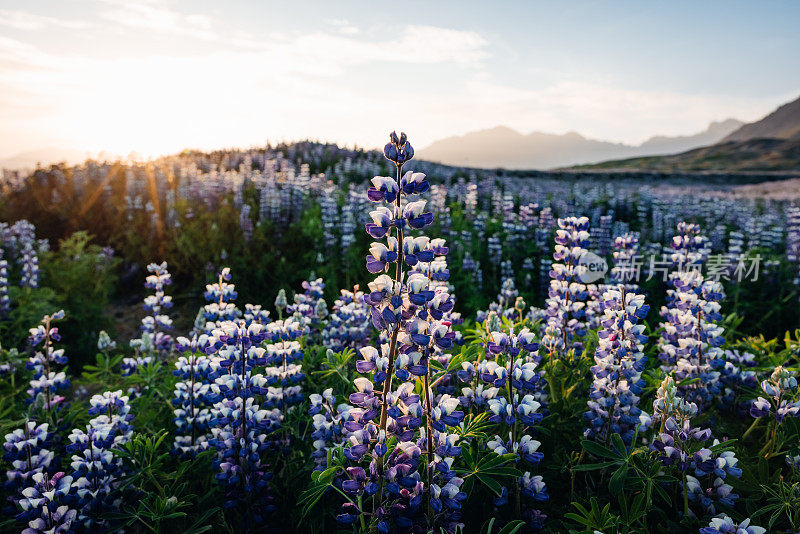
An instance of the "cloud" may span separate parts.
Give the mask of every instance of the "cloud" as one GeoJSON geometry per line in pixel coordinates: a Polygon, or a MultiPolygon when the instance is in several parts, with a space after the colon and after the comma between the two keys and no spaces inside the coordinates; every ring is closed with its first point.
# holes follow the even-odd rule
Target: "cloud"
{"type": "Polygon", "coordinates": [[[202,14],[186,14],[164,7],[154,0],[100,0],[102,4],[107,4],[108,8],[101,10],[100,17],[108,21],[127,28],[137,30],[147,30],[167,34],[187,36],[203,40],[216,40],[220,37],[213,29],[213,22],[209,16],[202,14]]]}
{"type": "Polygon", "coordinates": [[[77,20],[71,20],[39,15],[24,11],[14,10],[0,10],[0,25],[19,30],[34,31],[49,28],[84,29],[90,26],[88,22],[77,20]]]}
{"type": "Polygon", "coordinates": [[[340,33],[348,35],[356,35],[360,33],[360,29],[352,24],[346,19],[327,19],[325,22],[335,27],[340,33]]]}
{"type": "MultiPolygon", "coordinates": [[[[124,52],[110,57],[48,47],[32,39],[20,40],[0,36],[0,116],[0,143],[8,153],[51,145],[127,153],[135,150],[145,154],[172,152],[186,147],[207,148],[261,144],[269,140],[316,138],[375,147],[390,129],[406,130],[420,149],[438,138],[503,124],[526,133],[535,130],[557,133],[575,130],[590,137],[636,143],[653,134],[695,133],[712,121],[730,116],[745,120],[757,119],[783,100],[785,95],[746,98],[626,89],[612,78],[588,81],[567,72],[554,81],[532,85],[525,80],[495,77],[491,60],[498,47],[479,32],[426,25],[389,26],[342,32],[351,24],[345,19],[327,21],[323,27],[301,32],[289,27],[256,34],[240,28],[230,29],[204,14],[178,12],[148,0],[102,0],[99,16],[111,23],[115,46],[124,52]],[[141,44],[150,38],[149,32],[178,37],[158,52],[142,52],[141,44]],[[119,35],[118,28],[144,30],[119,35]],[[196,40],[213,43],[213,47],[199,47],[196,40]]],[[[98,25],[84,33],[89,42],[103,44],[109,33],[98,25]]]]}

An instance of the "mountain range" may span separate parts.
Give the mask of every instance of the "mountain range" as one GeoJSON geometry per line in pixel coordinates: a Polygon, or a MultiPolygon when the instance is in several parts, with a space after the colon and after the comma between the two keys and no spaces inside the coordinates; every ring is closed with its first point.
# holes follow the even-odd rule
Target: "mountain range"
{"type": "Polygon", "coordinates": [[[704,170],[757,171],[800,171],[800,98],[785,104],[758,121],[743,125],[717,143],[676,154],[606,161],[596,164],[578,166],[585,169],[675,171],[704,170]]]}
{"type": "Polygon", "coordinates": [[[421,158],[452,165],[487,168],[526,169],[543,169],[615,159],[679,152],[718,142],[745,124],[733,118],[718,122],[712,122],[707,129],[694,135],[682,136],[654,136],[639,145],[630,145],[587,138],[573,131],[562,135],[539,132],[535,132],[525,135],[504,126],[469,133],[440,140],[418,151],[421,158]]]}
{"type": "Polygon", "coordinates": [[[489,168],[524,169],[545,169],[578,166],[585,168],[639,168],[645,164],[650,168],[671,168],[688,170],[699,164],[698,169],[737,167],[741,170],[786,169],[800,168],[800,160],[796,160],[794,145],[791,141],[800,139],[800,98],[780,107],[761,120],[748,124],[732,119],[711,123],[707,129],[694,135],[669,137],[656,135],[639,145],[629,145],[587,138],[573,131],[562,135],[537,132],[525,135],[506,127],[501,127],[473,132],[440,140],[418,151],[421,158],[453,165],[489,168]],[[684,158],[670,156],[662,165],[649,156],[675,155],[693,151],[684,158]],[[785,143],[749,143],[755,139],[777,139],[790,141],[785,143]],[[735,160],[728,162],[724,156],[728,151],[735,160]],[[693,152],[703,147],[716,147],[697,153],[693,152]]]}
{"type": "MultiPolygon", "coordinates": [[[[445,138],[417,151],[419,157],[432,161],[464,167],[518,169],[580,168],[585,169],[641,169],[665,171],[702,170],[800,170],[800,98],[781,106],[758,121],[747,124],[735,119],[713,122],[702,132],[684,136],[654,136],[639,145],[631,145],[587,138],[576,132],[561,134],[535,132],[525,135],[505,126],[445,138]]],[[[54,148],[28,151],[0,160],[0,168],[32,168],[38,163],[45,165],[58,162],[81,163],[89,154],[85,151],[54,148]]],[[[120,159],[115,155],[99,153],[97,159],[120,159]]]]}

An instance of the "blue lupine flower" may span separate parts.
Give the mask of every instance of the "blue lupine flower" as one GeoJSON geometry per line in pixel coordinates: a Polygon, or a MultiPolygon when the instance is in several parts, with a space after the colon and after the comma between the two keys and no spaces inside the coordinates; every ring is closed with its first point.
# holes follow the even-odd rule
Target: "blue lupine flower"
{"type": "Polygon", "coordinates": [[[14,243],[17,254],[17,263],[20,268],[20,279],[19,283],[21,287],[36,288],[39,286],[39,262],[35,236],[35,226],[26,220],[21,220],[10,226],[10,236],[14,243]]]}
{"type": "Polygon", "coordinates": [[[32,348],[42,345],[29,360],[26,365],[27,369],[34,371],[34,375],[30,382],[30,387],[27,391],[29,397],[28,402],[37,403],[41,400],[43,408],[48,411],[60,405],[64,398],[55,393],[59,390],[66,389],[69,385],[69,379],[64,371],[57,371],[53,366],[58,365],[66,365],[67,359],[64,353],[64,349],[53,349],[53,341],[60,341],[57,327],[51,326],[51,322],[63,319],[66,315],[62,309],[50,316],[45,314],[40,325],[29,330],[29,342],[32,348]]]}
{"type": "Polygon", "coordinates": [[[323,332],[323,341],[324,345],[335,352],[339,352],[347,348],[359,349],[367,343],[370,333],[370,318],[369,309],[364,300],[364,293],[358,290],[357,285],[352,292],[342,289],[340,298],[335,301],[330,319],[323,332]]]}
{"type": "Polygon", "coordinates": [[[54,453],[49,450],[52,435],[48,430],[49,426],[47,423],[39,424],[33,421],[27,421],[23,427],[5,435],[5,440],[3,446],[5,452],[3,457],[11,466],[6,475],[5,487],[12,496],[18,495],[21,490],[34,484],[33,480],[34,474],[47,474],[54,459],[54,453]]]}
{"type": "Polygon", "coordinates": [[[753,401],[744,397],[747,391],[756,389],[759,385],[755,371],[750,368],[756,367],[755,355],[746,352],[741,353],[737,350],[724,350],[724,364],[719,370],[723,387],[721,402],[723,407],[741,414],[749,413],[749,409],[753,401]]]}
{"type": "Polygon", "coordinates": [[[271,320],[269,316],[270,312],[267,310],[262,309],[262,305],[245,304],[245,309],[243,315],[246,327],[255,322],[264,325],[268,324],[271,320]]]}
{"type": "Polygon", "coordinates": [[[294,302],[287,307],[286,311],[304,324],[311,327],[311,333],[316,334],[318,330],[319,322],[327,318],[327,306],[323,297],[325,284],[321,278],[318,278],[310,281],[303,281],[302,285],[304,293],[294,295],[294,302]]]}
{"type": "Polygon", "coordinates": [[[171,284],[171,276],[167,270],[167,263],[163,262],[160,264],[152,263],[147,266],[147,271],[152,274],[146,276],[145,287],[154,291],[153,295],[147,296],[144,300],[144,309],[151,314],[143,318],[141,328],[143,335],[141,339],[130,342],[134,348],[141,351],[154,349],[161,352],[169,352],[173,344],[172,337],[164,331],[172,330],[172,321],[165,311],[172,307],[172,297],[165,294],[165,287],[171,284]],[[146,334],[150,339],[144,339],[146,334]]]}
{"type": "Polygon", "coordinates": [[[764,534],[766,529],[755,525],[751,525],[751,519],[747,518],[739,523],[734,522],[729,516],[722,514],[719,516],[711,519],[708,526],[704,527],[699,530],[700,534],[764,534]]]}
{"type": "MultiPolygon", "coordinates": [[[[683,490],[688,500],[699,505],[706,514],[715,515],[717,503],[732,507],[739,496],[732,492],[733,488],[725,482],[726,476],[741,477],[742,471],[737,466],[738,462],[732,450],[714,451],[705,445],[712,437],[711,430],[692,426],[691,419],[698,411],[697,405],[678,396],[678,388],[672,376],[667,376],[658,391],[654,403],[654,416],[661,419],[661,431],[653,441],[652,448],[659,454],[659,458],[665,467],[674,467],[683,478],[683,490]]],[[[710,446],[717,446],[720,442],[715,439],[710,446]]]]}
{"type": "MultiPolygon", "coordinates": [[[[384,154],[397,166],[396,178],[375,177],[367,194],[370,201],[390,203],[372,211],[366,229],[369,236],[386,241],[372,243],[366,269],[378,276],[368,284],[370,290],[363,298],[373,325],[381,332],[380,348],[365,346],[360,349],[361,359],[356,362],[357,371],[371,375],[354,379],[357,391],[348,397],[354,407],[347,409],[348,420],[343,425],[348,434],[343,452],[346,458],[355,463],[369,462],[369,470],[358,464],[342,472],[341,490],[353,496],[353,502],[366,498],[373,499],[379,532],[388,532],[392,529],[431,528],[436,524],[449,531],[455,530],[463,497],[453,479],[452,459],[461,449],[455,445],[457,436],[447,434],[447,427],[459,424],[463,417],[459,400],[446,394],[434,400],[429,367],[429,359],[447,360],[442,352],[452,346],[455,334],[451,332],[448,317],[454,305],[445,285],[449,273],[443,258],[447,251],[444,242],[407,234],[431,224],[434,215],[427,211],[425,201],[407,198],[426,191],[429,186],[424,173],[402,173],[402,165],[414,155],[405,137],[393,134],[384,154]],[[424,449],[427,461],[424,478],[416,470],[424,449]],[[423,396],[415,394],[413,382],[418,376],[423,382],[423,396]],[[397,445],[388,452],[387,439],[396,437],[397,445]],[[391,386],[394,379],[400,382],[395,389],[391,386]]],[[[362,511],[351,502],[343,505],[337,520],[343,524],[353,524],[362,511]]],[[[315,416],[321,429],[326,428],[327,419],[315,416]]]]}
{"type": "Polygon", "coordinates": [[[755,418],[772,415],[779,425],[785,417],[800,417],[800,400],[796,400],[798,387],[798,383],[795,374],[781,366],[777,366],[768,379],[762,381],[760,385],[767,398],[759,397],[751,404],[750,415],[755,418]]]}
{"type": "Polygon", "coordinates": [[[230,268],[225,267],[218,273],[217,282],[212,284],[207,284],[204,296],[209,303],[204,306],[202,311],[205,322],[203,333],[210,334],[212,330],[221,324],[227,321],[234,321],[241,317],[242,313],[233,302],[237,298],[238,294],[235,289],[235,285],[230,283],[231,277],[230,268]]]}
{"type": "Polygon", "coordinates": [[[343,446],[347,438],[348,432],[345,425],[351,419],[350,412],[353,407],[347,404],[336,404],[336,398],[332,393],[332,389],[328,388],[321,394],[313,394],[309,396],[310,404],[309,413],[312,417],[312,425],[314,429],[311,435],[313,441],[314,451],[311,455],[316,465],[315,470],[324,470],[327,466],[327,451],[334,448],[343,446]]]}
{"type": "Polygon", "coordinates": [[[573,348],[577,351],[581,349],[581,345],[575,338],[585,335],[585,312],[586,286],[580,282],[578,261],[585,252],[589,237],[588,227],[589,223],[587,217],[559,219],[555,240],[554,262],[551,267],[550,274],[551,279],[547,302],[547,312],[548,318],[542,344],[549,353],[556,354],[573,348]]]}
{"type": "Polygon", "coordinates": [[[9,295],[9,280],[8,263],[3,256],[4,252],[2,248],[0,248],[0,319],[6,318],[11,309],[11,303],[9,295]]]}
{"type": "MultiPolygon", "coordinates": [[[[194,345],[201,351],[215,352],[208,365],[207,379],[213,380],[204,397],[213,404],[208,425],[212,428],[208,445],[217,449],[218,455],[214,463],[217,470],[216,478],[225,491],[224,508],[231,509],[248,503],[241,517],[242,528],[263,523],[273,508],[268,486],[272,473],[267,469],[263,456],[272,446],[270,438],[279,426],[282,416],[278,409],[263,409],[256,401],[255,395],[264,396],[266,402],[270,402],[266,375],[253,373],[255,368],[268,364],[267,351],[259,345],[272,334],[287,337],[294,335],[293,331],[288,332],[281,320],[264,325],[254,322],[247,326],[245,322],[219,321],[208,339],[198,340],[194,345]]],[[[192,448],[201,445],[199,441],[186,443],[184,439],[177,447],[191,453],[192,448]]],[[[195,418],[202,417],[205,425],[205,413],[195,412],[195,418]]],[[[189,403],[194,398],[187,393],[189,403]]]]}
{"type": "MultiPolygon", "coordinates": [[[[395,164],[398,168],[398,176],[403,165],[414,157],[414,149],[408,141],[405,132],[398,137],[396,133],[392,132],[390,136],[390,142],[385,145],[384,150],[384,156],[395,164]]],[[[415,185],[415,192],[421,186],[415,185]]],[[[392,201],[387,199],[387,203],[392,201]]],[[[418,192],[422,192],[426,189],[424,189],[418,192]]],[[[407,192],[405,194],[414,194],[407,192]]]]}
{"type": "Polygon", "coordinates": [[[18,516],[19,520],[27,522],[28,528],[23,530],[23,534],[65,534],[71,531],[77,514],[75,510],[70,508],[67,502],[72,481],[72,477],[59,473],[49,476],[45,473],[36,473],[32,478],[35,484],[23,490],[23,495],[17,504],[22,511],[18,516]]]}
{"type": "Polygon", "coordinates": [[[644,335],[644,325],[636,324],[646,316],[649,308],[644,302],[644,296],[628,292],[625,286],[619,286],[619,290],[609,289],[603,295],[602,330],[598,333],[599,341],[595,356],[595,365],[591,368],[594,378],[588,401],[589,410],[583,415],[589,424],[585,432],[586,437],[604,440],[611,434],[620,434],[625,442],[630,444],[637,427],[646,428],[650,425],[650,417],[638,407],[639,396],[646,382],[640,377],[647,361],[642,350],[647,339],[644,335]]]}
{"type": "Polygon", "coordinates": [[[192,456],[208,448],[208,433],[212,416],[211,409],[209,374],[211,369],[211,360],[210,355],[216,352],[213,338],[205,334],[193,336],[191,340],[184,337],[177,338],[176,348],[177,352],[189,354],[185,356],[180,356],[175,363],[174,375],[181,379],[176,383],[172,403],[175,407],[173,420],[177,428],[173,447],[181,455],[192,456]]]}
{"type": "MultiPolygon", "coordinates": [[[[667,305],[661,309],[663,331],[659,343],[659,358],[665,363],[662,367],[666,372],[674,371],[678,381],[696,378],[700,380],[683,387],[684,393],[703,410],[722,390],[721,374],[719,370],[725,366],[724,352],[720,347],[725,342],[722,336],[724,329],[718,324],[722,318],[719,301],[725,298],[721,283],[704,279],[697,269],[669,273],[669,284],[673,287],[667,291],[667,305]]],[[[704,260],[705,254],[703,247],[706,241],[699,233],[698,226],[682,223],[677,226],[680,234],[672,239],[676,251],[672,256],[673,262],[677,268],[696,265],[704,260]]]]}
{"type": "Polygon", "coordinates": [[[69,436],[70,443],[66,450],[73,453],[71,465],[73,472],[72,491],[76,500],[75,505],[78,511],[77,520],[87,529],[102,529],[109,525],[99,517],[103,514],[118,511],[121,501],[116,492],[119,486],[119,478],[122,474],[122,461],[113,454],[112,449],[117,448],[131,438],[132,430],[128,423],[130,416],[126,397],[121,397],[117,391],[109,396],[95,396],[93,407],[90,412],[96,413],[97,409],[104,409],[112,415],[103,415],[91,420],[85,431],[75,428],[69,436]]]}
{"type": "MultiPolygon", "coordinates": [[[[140,369],[151,365],[155,362],[156,358],[152,356],[144,356],[124,357],[121,362],[120,369],[122,376],[130,376],[136,373],[140,369]]],[[[147,334],[143,334],[142,338],[140,338],[141,344],[132,345],[133,348],[144,353],[152,353],[155,349],[151,342],[152,338],[147,334]]]]}

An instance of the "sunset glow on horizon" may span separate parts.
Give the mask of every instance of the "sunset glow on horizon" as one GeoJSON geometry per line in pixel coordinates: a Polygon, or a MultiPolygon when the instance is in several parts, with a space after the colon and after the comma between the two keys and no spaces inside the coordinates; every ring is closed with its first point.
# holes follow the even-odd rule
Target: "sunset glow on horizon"
{"type": "Polygon", "coordinates": [[[704,129],[711,121],[730,117],[752,121],[798,95],[800,72],[789,67],[800,52],[800,40],[785,11],[800,11],[796,4],[780,3],[782,11],[737,2],[701,7],[689,4],[654,7],[580,2],[560,11],[545,3],[511,3],[499,8],[477,3],[454,3],[449,10],[414,1],[403,5],[414,17],[395,16],[373,3],[315,4],[313,9],[273,2],[234,2],[223,11],[212,2],[77,0],[64,3],[0,1],[0,159],[25,151],[54,147],[148,157],[193,148],[245,147],[308,138],[369,147],[395,122],[398,109],[406,109],[400,126],[414,133],[420,148],[443,137],[504,124],[521,132],[577,132],[592,138],[636,144],[652,135],[690,134],[704,129]]]}

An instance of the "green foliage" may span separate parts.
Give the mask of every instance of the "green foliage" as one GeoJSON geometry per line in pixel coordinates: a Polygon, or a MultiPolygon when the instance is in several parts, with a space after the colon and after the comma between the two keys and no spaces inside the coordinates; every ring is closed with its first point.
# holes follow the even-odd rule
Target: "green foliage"
{"type": "Polygon", "coordinates": [[[122,522],[124,526],[138,532],[168,533],[176,531],[199,534],[212,531],[214,518],[221,513],[219,498],[215,491],[209,491],[206,484],[197,484],[204,480],[200,473],[210,476],[210,461],[215,452],[207,451],[199,454],[193,459],[177,459],[169,451],[168,432],[163,431],[150,435],[137,434],[114,453],[120,458],[128,474],[122,478],[123,493],[142,496],[137,499],[125,499],[120,513],[112,515],[108,518],[122,522]]]}
{"type": "Polygon", "coordinates": [[[57,311],[61,301],[50,287],[42,287],[34,289],[26,287],[22,288],[13,285],[9,289],[9,294],[13,307],[7,319],[0,321],[0,340],[5,347],[23,350],[26,346],[30,328],[40,323],[43,316],[57,311]]]}
{"type": "Polygon", "coordinates": [[[41,262],[41,269],[43,276],[43,283],[57,295],[54,303],[50,303],[49,313],[60,307],[66,311],[66,320],[58,324],[73,369],[77,369],[90,358],[96,349],[97,338],[100,330],[113,331],[114,325],[107,312],[116,281],[116,270],[120,260],[104,255],[100,246],[91,243],[91,237],[85,232],[77,232],[59,243],[58,250],[44,255],[41,262]]]}

